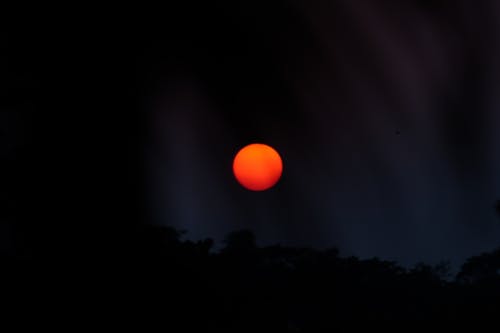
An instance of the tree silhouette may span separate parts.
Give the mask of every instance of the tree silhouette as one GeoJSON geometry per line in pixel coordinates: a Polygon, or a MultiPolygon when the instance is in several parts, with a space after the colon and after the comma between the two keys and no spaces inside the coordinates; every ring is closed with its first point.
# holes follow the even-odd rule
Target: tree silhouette
{"type": "MultiPolygon", "coordinates": [[[[325,330],[351,332],[360,330],[367,324],[374,328],[401,330],[400,322],[434,321],[450,328],[460,327],[467,319],[479,322],[492,322],[497,319],[500,306],[500,249],[467,259],[455,280],[451,280],[448,261],[433,265],[421,263],[410,269],[406,269],[393,262],[375,258],[362,260],[356,257],[342,257],[336,248],[320,250],[279,246],[258,247],[254,233],[250,230],[242,230],[229,233],[225,239],[225,247],[218,252],[213,251],[214,240],[210,239],[196,241],[182,240],[183,232],[167,227],[145,226],[131,230],[126,242],[116,245],[125,248],[130,248],[130,244],[135,244],[130,251],[114,251],[112,257],[103,252],[86,263],[75,257],[73,261],[79,265],[79,271],[100,277],[93,284],[87,279],[69,282],[73,287],[86,288],[85,295],[100,295],[116,288],[111,305],[133,316],[143,312],[159,313],[160,324],[169,329],[181,329],[253,332],[265,329],[282,332],[321,331],[325,330]],[[147,307],[149,297],[155,301],[154,309],[147,307]],[[106,279],[113,281],[111,285],[101,285],[106,279]]],[[[28,290],[25,284],[15,289],[13,285],[28,276],[35,276],[40,267],[51,267],[54,277],[48,273],[37,283],[53,295],[70,293],[70,299],[78,292],[64,287],[55,276],[60,276],[68,267],[68,262],[34,263],[32,268],[23,268],[4,257],[3,270],[17,274],[6,287],[17,295],[19,290],[28,290]]],[[[94,307],[101,306],[97,296],[93,296],[94,307]]]]}
{"type": "Polygon", "coordinates": [[[498,280],[500,276],[500,247],[494,251],[490,253],[484,253],[480,255],[469,258],[463,265],[461,270],[457,276],[457,278],[460,282],[471,283],[476,283],[494,280],[498,280]]]}
{"type": "Polygon", "coordinates": [[[451,270],[450,263],[446,261],[443,261],[434,266],[423,263],[419,263],[408,273],[416,275],[423,279],[430,281],[439,282],[451,278],[451,270]]]}
{"type": "Polygon", "coordinates": [[[247,252],[252,251],[256,249],[256,238],[254,234],[251,230],[241,230],[239,231],[235,231],[228,234],[223,242],[226,244],[224,251],[229,252],[247,252]]]}

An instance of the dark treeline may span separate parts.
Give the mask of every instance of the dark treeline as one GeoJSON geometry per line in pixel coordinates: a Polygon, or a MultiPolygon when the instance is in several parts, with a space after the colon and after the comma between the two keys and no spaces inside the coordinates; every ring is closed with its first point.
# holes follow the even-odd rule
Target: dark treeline
{"type": "Polygon", "coordinates": [[[448,328],[470,323],[477,325],[496,321],[500,312],[500,248],[495,251],[470,258],[455,277],[451,276],[448,265],[444,263],[435,266],[419,264],[408,270],[393,262],[376,259],[361,260],[355,257],[341,257],[335,248],[321,251],[305,248],[294,248],[278,246],[258,247],[253,232],[246,230],[234,232],[226,237],[224,248],[217,252],[213,250],[214,241],[210,239],[195,242],[182,240],[182,233],[172,228],[141,226],[128,236],[121,235],[127,246],[120,247],[117,240],[112,242],[118,247],[101,252],[95,251],[87,255],[64,254],[64,248],[56,259],[33,258],[14,261],[4,257],[4,272],[13,279],[3,285],[4,295],[10,294],[12,302],[9,306],[25,316],[23,322],[34,321],[26,313],[32,313],[44,322],[52,320],[57,323],[70,322],[75,325],[108,323],[112,327],[136,324],[145,325],[153,324],[166,329],[214,329],[218,331],[259,332],[264,330],[274,332],[339,331],[343,332],[356,331],[367,325],[378,328],[400,330],[402,322],[410,323],[433,322],[448,328]]]}

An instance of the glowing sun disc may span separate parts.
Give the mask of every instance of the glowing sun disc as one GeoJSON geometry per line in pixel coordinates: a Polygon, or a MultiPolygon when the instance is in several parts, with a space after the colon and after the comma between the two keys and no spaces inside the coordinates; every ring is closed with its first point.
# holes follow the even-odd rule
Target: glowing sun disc
{"type": "Polygon", "coordinates": [[[283,165],[281,157],[275,149],[267,145],[259,143],[255,143],[246,146],[239,151],[236,155],[233,162],[233,173],[239,183],[247,189],[254,191],[261,191],[266,190],[274,186],[278,181],[282,175],[283,165]]]}

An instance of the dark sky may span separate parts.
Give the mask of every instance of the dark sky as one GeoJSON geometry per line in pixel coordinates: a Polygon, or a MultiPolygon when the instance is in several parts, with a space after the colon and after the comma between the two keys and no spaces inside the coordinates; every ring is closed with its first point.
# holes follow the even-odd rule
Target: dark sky
{"type": "MultiPolygon", "coordinates": [[[[492,207],[500,195],[500,130],[500,5],[494,0],[475,3],[468,1],[297,1],[269,2],[231,1],[197,5],[189,3],[167,7],[153,16],[134,13],[48,20],[12,25],[2,35],[3,100],[0,123],[3,139],[4,180],[10,180],[2,200],[12,208],[3,216],[12,235],[63,227],[73,234],[87,226],[120,225],[119,219],[131,219],[130,206],[139,207],[141,222],[175,226],[188,231],[187,238],[222,238],[227,232],[244,228],[254,229],[261,244],[279,243],[320,248],[338,246],[342,254],[396,260],[404,264],[451,259],[456,265],[467,257],[499,246],[500,224],[492,207]],[[232,158],[243,145],[259,141],[274,146],[284,158],[284,174],[277,187],[257,194],[239,186],[231,174],[232,158]],[[60,222],[34,223],[33,207],[39,209],[60,222]]],[[[6,242],[14,244],[19,237],[5,236],[6,242]]]]}

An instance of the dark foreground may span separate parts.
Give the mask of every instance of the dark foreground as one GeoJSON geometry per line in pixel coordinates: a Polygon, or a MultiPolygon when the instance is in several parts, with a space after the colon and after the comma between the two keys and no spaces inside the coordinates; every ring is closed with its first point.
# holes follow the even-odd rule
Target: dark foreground
{"type": "Polygon", "coordinates": [[[54,255],[19,258],[5,257],[3,261],[3,273],[7,280],[1,285],[6,318],[14,318],[16,326],[31,326],[60,328],[70,330],[81,328],[94,329],[106,327],[110,329],[127,328],[142,330],[152,326],[163,331],[208,330],[239,332],[295,332],[318,331],[344,332],[357,331],[365,327],[399,331],[413,330],[424,322],[427,328],[457,329],[466,324],[472,324],[477,329],[498,319],[500,312],[500,250],[470,258],[456,277],[451,277],[446,264],[431,266],[421,264],[411,269],[403,269],[393,262],[340,257],[336,249],[321,251],[276,246],[263,248],[256,247],[254,235],[248,231],[235,232],[227,237],[225,249],[217,253],[211,250],[214,242],[210,239],[198,242],[182,241],[178,231],[167,228],[142,227],[127,235],[121,235],[106,249],[97,243],[93,250],[64,252],[54,255]]]}

